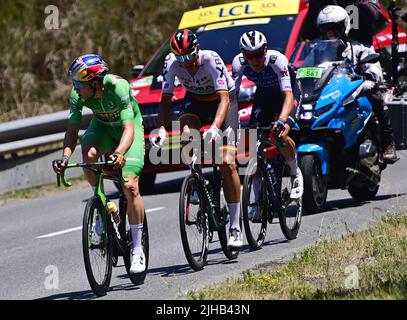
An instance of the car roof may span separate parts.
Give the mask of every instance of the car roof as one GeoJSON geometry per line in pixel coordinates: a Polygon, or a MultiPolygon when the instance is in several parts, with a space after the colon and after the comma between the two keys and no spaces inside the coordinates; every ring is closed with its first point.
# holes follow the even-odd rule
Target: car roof
{"type": "Polygon", "coordinates": [[[214,23],[240,19],[271,16],[298,14],[301,0],[259,0],[257,1],[245,1],[223,4],[198,9],[185,12],[182,17],[178,29],[193,28],[214,23]]]}

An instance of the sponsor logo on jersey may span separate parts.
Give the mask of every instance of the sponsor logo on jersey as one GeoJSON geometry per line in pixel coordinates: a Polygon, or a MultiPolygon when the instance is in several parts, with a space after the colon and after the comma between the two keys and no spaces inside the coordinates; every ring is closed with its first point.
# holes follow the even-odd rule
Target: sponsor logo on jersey
{"type": "Polygon", "coordinates": [[[226,82],[222,79],[219,79],[217,82],[219,83],[217,84],[224,85],[225,83],[226,82]]]}
{"type": "Polygon", "coordinates": [[[282,71],[280,71],[282,77],[288,77],[289,73],[288,75],[288,70],[286,65],[282,71]]]}
{"type": "Polygon", "coordinates": [[[100,120],[106,122],[114,122],[119,121],[120,117],[120,111],[118,110],[116,110],[112,112],[101,112],[95,113],[95,116],[100,120]]]}
{"type": "Polygon", "coordinates": [[[247,64],[247,61],[243,58],[245,57],[239,57],[239,61],[241,65],[243,65],[247,64]]]}
{"type": "Polygon", "coordinates": [[[270,62],[268,63],[273,64],[276,62],[277,59],[277,56],[275,55],[271,55],[270,58],[270,62]]]}

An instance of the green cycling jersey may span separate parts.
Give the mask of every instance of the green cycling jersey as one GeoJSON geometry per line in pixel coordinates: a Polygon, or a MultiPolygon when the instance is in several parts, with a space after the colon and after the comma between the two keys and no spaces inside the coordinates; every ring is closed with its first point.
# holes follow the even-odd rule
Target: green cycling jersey
{"type": "Polygon", "coordinates": [[[128,81],[120,77],[108,73],[103,80],[103,99],[97,99],[94,98],[85,100],[80,98],[76,91],[73,88],[70,95],[70,106],[69,123],[76,124],[81,124],[82,108],[85,106],[92,110],[96,119],[107,125],[114,127],[120,127],[123,122],[131,121],[140,113],[138,105],[136,100],[132,94],[128,81]]]}
{"type": "Polygon", "coordinates": [[[103,95],[102,99],[81,99],[73,88],[70,95],[70,111],[68,123],[73,124],[81,124],[82,112],[83,107],[87,107],[93,111],[94,116],[81,141],[82,148],[89,146],[97,146],[102,154],[109,152],[113,147],[119,143],[123,132],[122,124],[130,121],[134,121],[134,139],[130,148],[125,155],[126,163],[122,170],[124,175],[134,175],[139,177],[144,165],[144,133],[142,123],[142,117],[136,100],[132,94],[130,86],[127,80],[111,74],[107,74],[103,80],[103,95]]]}

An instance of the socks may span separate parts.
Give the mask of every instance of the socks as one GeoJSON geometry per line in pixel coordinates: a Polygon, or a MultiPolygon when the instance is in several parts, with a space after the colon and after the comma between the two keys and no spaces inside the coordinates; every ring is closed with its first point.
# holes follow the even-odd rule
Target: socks
{"type": "Polygon", "coordinates": [[[228,203],[229,212],[230,216],[230,229],[236,229],[241,232],[240,227],[240,203],[228,203]]]}
{"type": "Polygon", "coordinates": [[[143,251],[142,250],[141,242],[143,229],[143,224],[130,224],[130,226],[132,237],[132,255],[137,254],[141,255],[143,251]]]}

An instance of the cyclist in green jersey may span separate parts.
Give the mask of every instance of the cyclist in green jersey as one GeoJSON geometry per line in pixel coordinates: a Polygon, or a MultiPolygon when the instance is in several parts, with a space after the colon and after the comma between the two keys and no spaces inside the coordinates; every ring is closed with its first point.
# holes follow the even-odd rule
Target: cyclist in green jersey
{"type": "MultiPolygon", "coordinates": [[[[127,200],[127,209],[132,236],[132,263],[130,271],[134,273],[139,273],[145,271],[145,258],[141,244],[144,216],[144,203],[139,191],[139,178],[144,165],[144,135],[142,123],[142,117],[136,100],[132,94],[129,83],[125,79],[108,73],[107,63],[99,55],[84,55],[73,61],[69,68],[69,76],[73,84],[73,88],[70,94],[70,111],[67,130],[64,138],[63,156],[60,162],[54,160],[54,172],[59,173],[64,171],[71,155],[74,151],[78,137],[83,107],[89,107],[93,112],[93,117],[89,126],[81,139],[83,162],[94,162],[103,154],[115,148],[111,158],[116,166],[122,168],[123,176],[129,180],[123,184],[123,190],[127,200]]],[[[85,177],[92,187],[95,188],[96,181],[94,172],[84,169],[85,177]]],[[[99,224],[95,231],[104,230],[99,224]]],[[[96,219],[101,223],[102,219],[96,219]]]]}

